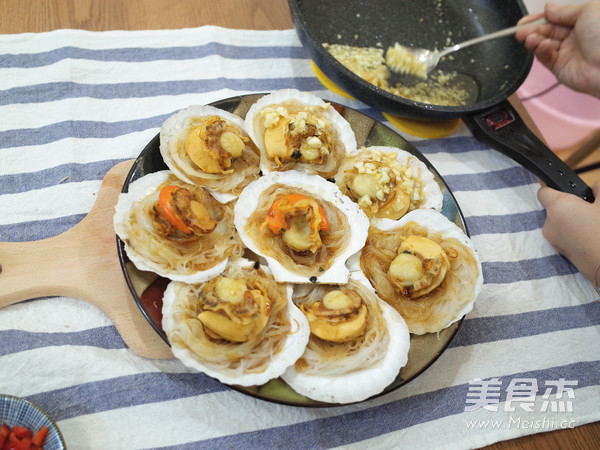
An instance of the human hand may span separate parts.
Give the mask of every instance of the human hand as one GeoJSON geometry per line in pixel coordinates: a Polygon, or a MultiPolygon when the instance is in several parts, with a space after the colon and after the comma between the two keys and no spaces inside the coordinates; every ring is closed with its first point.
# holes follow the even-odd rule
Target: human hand
{"type": "Polygon", "coordinates": [[[600,97],[600,1],[594,1],[584,4],[560,6],[550,3],[546,4],[544,13],[526,16],[520,20],[519,24],[530,22],[543,17],[547,19],[548,23],[543,25],[533,25],[520,30],[516,34],[517,41],[524,42],[525,47],[537,57],[539,61],[551,70],[560,82],[575,90],[600,97]]]}
{"type": "Polygon", "coordinates": [[[596,271],[600,263],[600,181],[594,184],[592,188],[595,198],[594,203],[590,203],[572,194],[562,192],[543,186],[538,192],[538,199],[547,212],[546,220],[542,230],[544,237],[554,246],[556,250],[570,260],[585,277],[593,283],[596,271]]]}

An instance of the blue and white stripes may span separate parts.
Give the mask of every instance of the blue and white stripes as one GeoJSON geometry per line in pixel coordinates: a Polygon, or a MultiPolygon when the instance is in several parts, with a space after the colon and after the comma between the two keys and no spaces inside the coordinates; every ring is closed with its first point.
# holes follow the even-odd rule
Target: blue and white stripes
{"type": "MultiPolygon", "coordinates": [[[[433,163],[455,194],[483,263],[485,284],[481,295],[448,349],[427,371],[397,391],[364,403],[342,407],[315,409],[278,405],[251,398],[184,367],[175,360],[146,360],[129,351],[109,319],[95,307],[75,299],[59,297],[36,299],[0,309],[0,392],[26,397],[44,407],[57,421],[70,448],[308,448],[353,447],[468,448],[549,429],[515,426],[515,419],[561,421],[578,425],[600,419],[597,406],[600,401],[600,305],[590,284],[544,240],[541,231],[545,215],[536,199],[537,180],[515,162],[475,141],[463,126],[453,136],[435,141],[407,137],[433,163]],[[470,380],[499,378],[503,383],[498,410],[464,411],[470,380]],[[539,407],[545,382],[562,378],[577,381],[571,413],[543,412],[539,407]],[[535,379],[540,387],[533,412],[505,408],[510,380],[535,379]],[[469,427],[467,421],[495,420],[502,425],[469,427]]],[[[104,175],[114,164],[136,157],[170,114],[192,104],[203,104],[240,94],[294,87],[355,108],[381,121],[381,114],[359,102],[342,98],[324,89],[313,74],[308,57],[293,31],[244,31],[205,27],[199,29],[94,33],[71,30],[0,37],[0,241],[14,242],[44,239],[64,232],[79,222],[92,207],[104,175]]]]}

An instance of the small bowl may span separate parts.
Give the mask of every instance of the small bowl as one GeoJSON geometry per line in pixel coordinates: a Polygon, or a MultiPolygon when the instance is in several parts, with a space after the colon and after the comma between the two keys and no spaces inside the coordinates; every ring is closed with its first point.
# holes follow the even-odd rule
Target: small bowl
{"type": "Polygon", "coordinates": [[[0,394],[0,426],[5,423],[11,428],[17,425],[25,427],[29,429],[34,433],[44,426],[48,426],[48,434],[44,443],[44,450],[64,450],[66,447],[61,433],[56,424],[45,411],[33,403],[25,399],[9,395],[0,394]]]}

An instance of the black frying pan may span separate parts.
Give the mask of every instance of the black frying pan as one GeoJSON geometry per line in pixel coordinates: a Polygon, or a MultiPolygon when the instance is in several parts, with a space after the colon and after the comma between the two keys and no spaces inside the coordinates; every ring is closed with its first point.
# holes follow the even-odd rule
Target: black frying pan
{"type": "Polygon", "coordinates": [[[461,117],[478,140],[503,153],[522,165],[551,187],[574,194],[591,202],[594,198],[590,187],[529,130],[506,98],[517,90],[529,73],[533,58],[514,37],[499,38],[454,53],[452,58],[440,63],[439,68],[447,72],[456,71],[461,82],[466,82],[471,98],[466,106],[445,106],[425,104],[393,95],[361,79],[331,56],[322,44],[335,43],[362,47],[381,46],[386,49],[396,43],[431,49],[448,46],[447,39],[455,43],[515,25],[527,11],[520,0],[288,0],[295,28],[303,45],[310,53],[316,65],[337,85],[356,98],[378,110],[406,118],[426,120],[443,120],[461,117]]]}

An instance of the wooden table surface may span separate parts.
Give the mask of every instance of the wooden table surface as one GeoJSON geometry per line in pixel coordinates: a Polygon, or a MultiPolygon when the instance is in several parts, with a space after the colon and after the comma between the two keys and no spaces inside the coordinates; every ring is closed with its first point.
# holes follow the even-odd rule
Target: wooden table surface
{"type": "MultiPolygon", "coordinates": [[[[43,32],[63,28],[81,29],[93,31],[159,29],[173,29],[195,27],[206,25],[218,25],[230,28],[266,30],[271,29],[290,29],[293,25],[286,0],[34,0],[0,0],[0,34],[8,34],[28,32],[43,32]]],[[[569,429],[541,433],[495,444],[486,448],[495,450],[521,449],[583,449],[600,448],[600,422],[569,429]]],[[[600,178],[600,172],[583,177],[590,184],[600,178]]],[[[571,153],[567,150],[564,155],[571,153]]]]}

